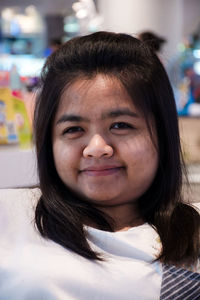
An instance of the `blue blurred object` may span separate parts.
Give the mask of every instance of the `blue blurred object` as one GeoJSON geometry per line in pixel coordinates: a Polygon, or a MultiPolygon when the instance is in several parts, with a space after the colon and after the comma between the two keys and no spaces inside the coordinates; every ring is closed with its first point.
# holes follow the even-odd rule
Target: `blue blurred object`
{"type": "Polygon", "coordinates": [[[168,73],[173,89],[175,97],[178,114],[181,116],[191,116],[192,114],[200,116],[199,112],[200,110],[200,36],[196,34],[191,39],[190,43],[180,45],[178,54],[173,59],[167,69],[168,73]],[[193,109],[190,107],[193,106],[193,109]]]}

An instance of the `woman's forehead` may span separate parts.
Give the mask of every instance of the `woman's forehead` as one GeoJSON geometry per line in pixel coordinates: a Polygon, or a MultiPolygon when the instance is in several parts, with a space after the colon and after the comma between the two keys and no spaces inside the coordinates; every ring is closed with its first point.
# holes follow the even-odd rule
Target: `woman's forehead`
{"type": "Polygon", "coordinates": [[[57,113],[61,112],[64,110],[92,110],[97,111],[101,109],[108,110],[118,107],[128,107],[136,110],[134,103],[132,99],[128,93],[119,80],[113,77],[109,77],[104,75],[98,75],[91,79],[78,79],[69,86],[65,88],[60,100],[57,113]]]}

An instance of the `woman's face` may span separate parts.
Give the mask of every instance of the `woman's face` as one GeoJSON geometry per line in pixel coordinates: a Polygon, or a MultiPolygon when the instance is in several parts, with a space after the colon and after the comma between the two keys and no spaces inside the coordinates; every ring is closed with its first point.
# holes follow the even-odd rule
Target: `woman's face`
{"type": "MultiPolygon", "coordinates": [[[[130,97],[118,80],[100,75],[92,79],[79,79],[66,89],[61,98],[55,117],[52,134],[53,146],[53,152],[56,169],[61,179],[69,188],[83,197],[96,204],[104,206],[124,204],[131,203],[143,194],[150,186],[155,176],[158,165],[158,154],[152,141],[144,118],[134,105],[130,97]]],[[[155,144],[157,143],[156,134],[154,134],[155,144]]]]}

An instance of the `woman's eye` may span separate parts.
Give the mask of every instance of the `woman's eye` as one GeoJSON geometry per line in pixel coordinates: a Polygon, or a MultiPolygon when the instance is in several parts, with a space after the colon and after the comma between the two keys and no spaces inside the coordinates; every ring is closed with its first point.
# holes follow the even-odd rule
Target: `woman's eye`
{"type": "Polygon", "coordinates": [[[133,128],[133,126],[127,123],[123,122],[116,122],[118,123],[114,123],[111,127],[111,129],[116,129],[120,130],[129,129],[133,128]]]}
{"type": "Polygon", "coordinates": [[[68,128],[63,131],[63,134],[72,134],[81,132],[84,130],[80,127],[78,126],[74,126],[69,128],[68,128]]]}

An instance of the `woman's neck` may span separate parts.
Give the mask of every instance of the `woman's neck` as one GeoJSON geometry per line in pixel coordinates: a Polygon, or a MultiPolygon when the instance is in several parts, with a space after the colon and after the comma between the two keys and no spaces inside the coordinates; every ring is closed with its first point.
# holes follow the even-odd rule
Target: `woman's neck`
{"type": "MultiPolygon", "coordinates": [[[[120,205],[99,207],[97,208],[103,212],[103,213],[107,215],[114,221],[113,228],[114,231],[126,231],[133,227],[135,227],[144,224],[145,222],[141,217],[139,214],[135,204],[122,204],[124,205],[120,205]]],[[[92,227],[99,228],[93,224],[92,227]]]]}

